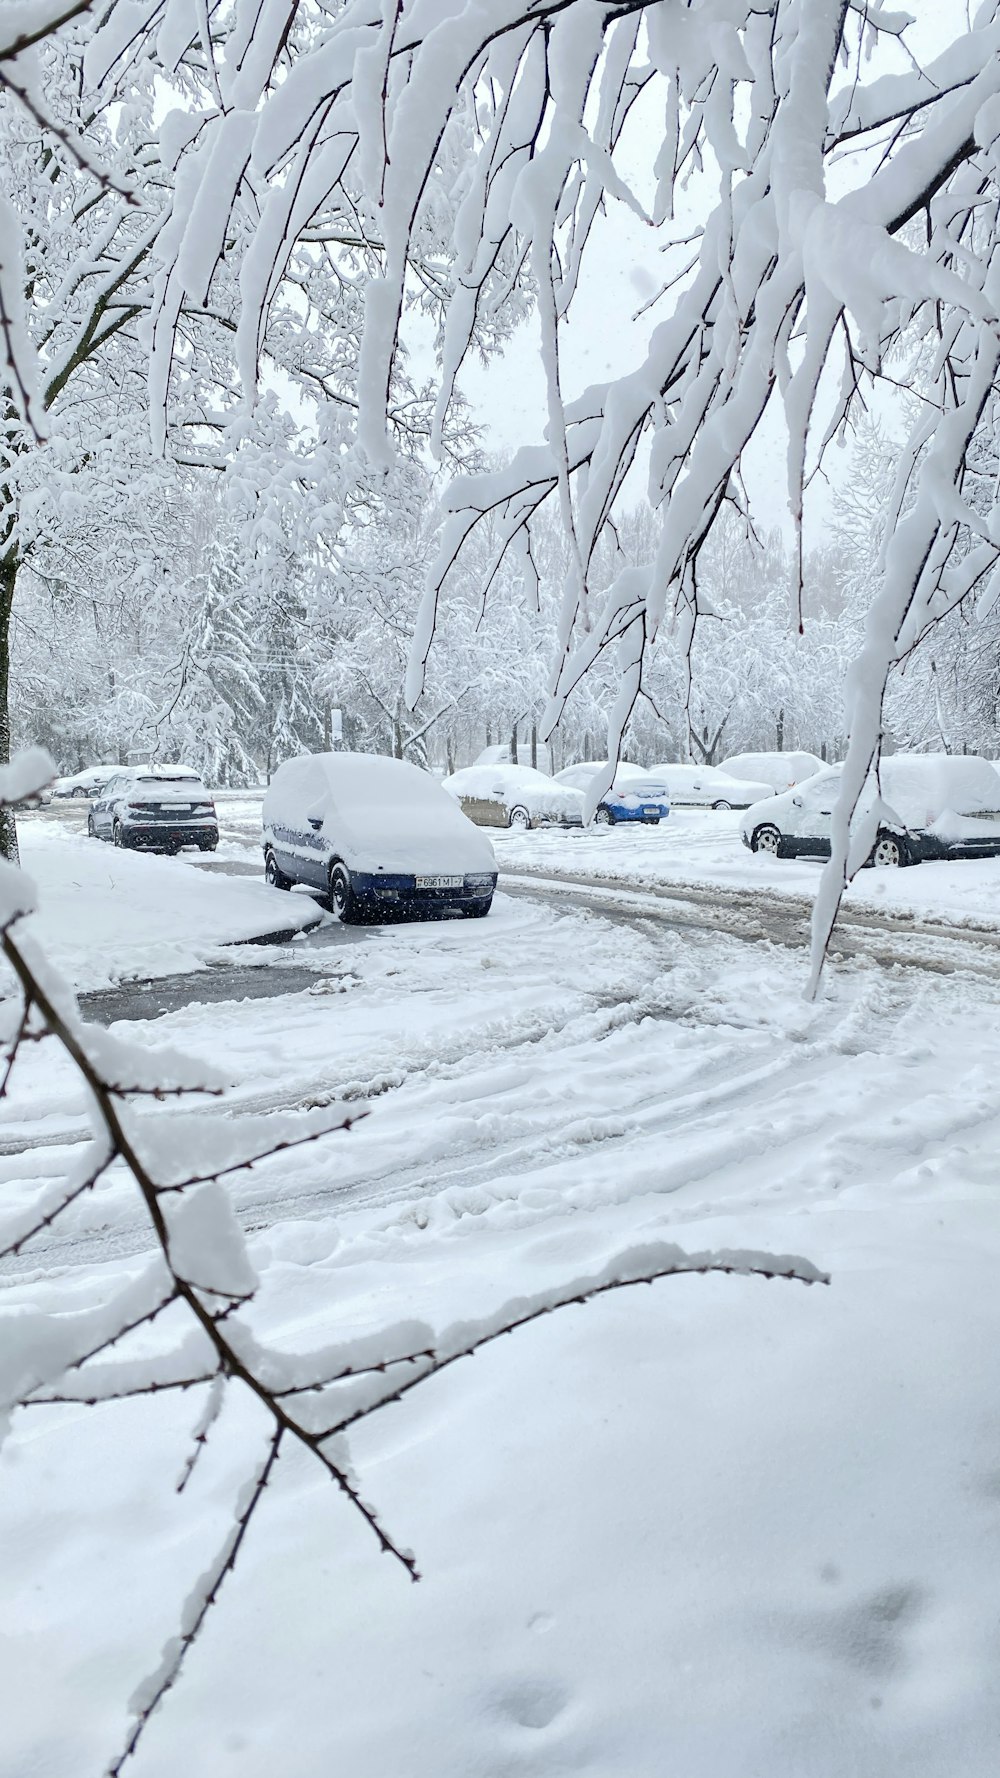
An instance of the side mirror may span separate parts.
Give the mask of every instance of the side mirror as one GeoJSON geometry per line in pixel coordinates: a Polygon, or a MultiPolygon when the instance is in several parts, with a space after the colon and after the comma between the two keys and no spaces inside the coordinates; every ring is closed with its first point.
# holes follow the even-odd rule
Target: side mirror
{"type": "Polygon", "coordinates": [[[803,799],[799,796],[794,796],[792,800],[793,807],[801,809],[803,806],[803,799]]]}
{"type": "Polygon", "coordinates": [[[321,829],[323,824],[323,818],[320,816],[308,816],[308,820],[310,827],[317,831],[321,829]]]}

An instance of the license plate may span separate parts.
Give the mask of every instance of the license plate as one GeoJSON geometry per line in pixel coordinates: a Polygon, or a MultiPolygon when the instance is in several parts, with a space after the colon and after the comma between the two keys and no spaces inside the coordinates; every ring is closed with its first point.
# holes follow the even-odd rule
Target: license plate
{"type": "Polygon", "coordinates": [[[658,806],[647,806],[643,808],[643,814],[647,816],[658,816],[660,812],[658,806]]]}
{"type": "Polygon", "coordinates": [[[462,888],[465,880],[460,876],[438,875],[428,875],[415,877],[415,888],[420,889],[443,888],[451,889],[456,888],[462,888]]]}

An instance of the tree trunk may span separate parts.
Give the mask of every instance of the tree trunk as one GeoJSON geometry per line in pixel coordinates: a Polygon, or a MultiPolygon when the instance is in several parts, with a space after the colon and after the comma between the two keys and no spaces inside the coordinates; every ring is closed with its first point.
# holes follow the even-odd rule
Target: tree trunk
{"type": "Polygon", "coordinates": [[[538,740],[537,725],[532,722],[530,738],[531,750],[531,765],[533,769],[537,769],[538,740]]]}
{"type": "Polygon", "coordinates": [[[332,717],[331,706],[328,700],[323,703],[323,715],[322,728],[324,753],[329,753],[332,749],[332,717]]]}
{"type": "Polygon", "coordinates": [[[778,713],[776,729],[776,745],[778,753],[784,751],[784,720],[785,716],[784,709],[780,708],[778,713]]]}
{"type": "MultiPolygon", "coordinates": [[[[11,616],[19,561],[15,550],[11,547],[0,560],[0,764],[6,765],[10,759],[10,716],[9,707],[10,639],[11,616]]],[[[13,809],[1,809],[0,814],[0,856],[15,864],[20,864],[15,817],[13,809]]]]}
{"type": "Polygon", "coordinates": [[[511,763],[515,765],[518,763],[518,730],[517,723],[515,723],[512,732],[510,744],[510,749],[511,763]]]}

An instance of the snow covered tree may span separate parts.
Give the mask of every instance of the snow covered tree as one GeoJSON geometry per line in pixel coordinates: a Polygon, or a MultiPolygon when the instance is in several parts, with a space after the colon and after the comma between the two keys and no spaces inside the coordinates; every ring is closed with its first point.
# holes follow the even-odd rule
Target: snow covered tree
{"type": "MultiPolygon", "coordinates": [[[[335,10],[234,0],[217,66],[218,94],[188,125],[188,223],[175,231],[156,323],[161,338],[183,293],[205,289],[226,247],[226,206],[248,226],[242,193],[252,189],[259,212],[241,276],[240,361],[247,383],[256,377],[256,341],[292,261],[323,213],[352,214],[369,263],[357,371],[359,441],[373,464],[392,454],[386,420],[419,246],[447,194],[461,190],[449,263],[424,266],[423,292],[440,321],[439,436],[477,324],[498,325],[511,292],[529,278],[537,295],[550,417],[545,444],[521,451],[506,474],[458,479],[447,498],[451,518],[431,582],[408,689],[418,696],[441,593],[469,536],[489,512],[500,521],[502,550],[516,545],[546,502],[557,503],[571,545],[548,722],[555,723],[579,678],[604,654],[616,655],[620,685],[608,736],[615,750],[637,700],[651,644],[668,627],[685,654],[698,616],[697,564],[724,500],[739,496],[739,462],[772,399],[782,402],[789,429],[786,475],[791,514],[800,526],[807,471],[874,383],[907,381],[894,349],[916,329],[933,355],[930,396],[900,461],[879,581],[861,657],[849,683],[851,743],[816,937],[822,947],[845,880],[868,853],[870,834],[848,835],[848,817],[879,750],[882,698],[890,671],[923,633],[993,575],[998,545],[967,499],[967,457],[1000,372],[993,234],[997,201],[1000,14],[989,0],[925,67],[906,48],[907,17],[863,0],[721,0],[466,0],[444,12],[426,0],[347,0],[335,10]],[[665,247],[687,234],[685,183],[691,176],[715,196],[689,268],[659,298],[661,317],[630,373],[567,400],[560,375],[560,338],[609,204],[626,204],[665,247]],[[663,523],[654,562],[628,568],[595,600],[590,572],[599,541],[642,439],[650,439],[649,490],[663,523]],[[840,358],[841,392],[811,432],[821,379],[840,358]],[[978,543],[959,560],[954,543],[965,525],[978,543]],[[901,513],[911,483],[919,496],[901,513]]],[[[167,19],[178,42],[191,36],[182,0],[111,9],[106,57],[167,19]]]]}

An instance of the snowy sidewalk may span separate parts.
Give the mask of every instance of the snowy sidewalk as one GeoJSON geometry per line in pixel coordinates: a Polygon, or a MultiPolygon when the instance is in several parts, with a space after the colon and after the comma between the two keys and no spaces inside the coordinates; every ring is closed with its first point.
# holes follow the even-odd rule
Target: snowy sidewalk
{"type": "Polygon", "coordinates": [[[133,977],[166,975],[206,967],[221,948],[299,931],[316,922],[321,912],[311,898],[286,895],[256,881],[189,869],[184,857],[169,858],[125,851],[57,828],[23,823],[20,830],[21,866],[38,890],[38,910],[21,926],[43,946],[49,960],[77,990],[96,990],[133,977]]]}

